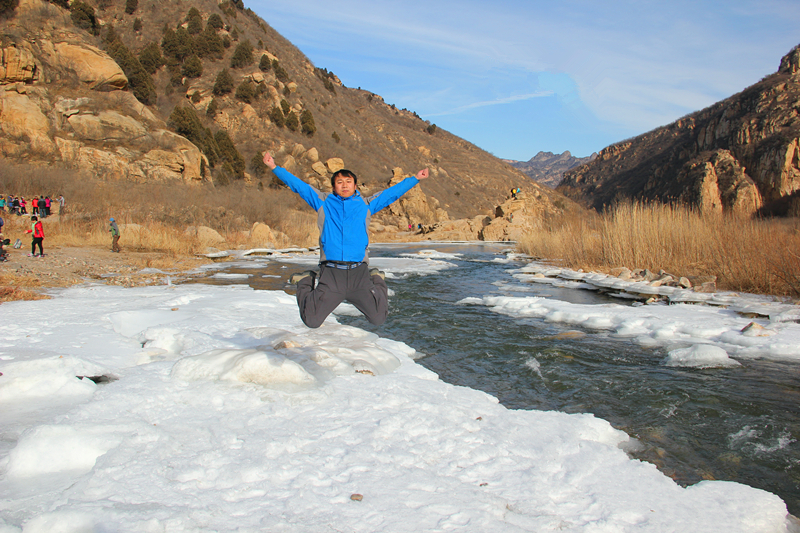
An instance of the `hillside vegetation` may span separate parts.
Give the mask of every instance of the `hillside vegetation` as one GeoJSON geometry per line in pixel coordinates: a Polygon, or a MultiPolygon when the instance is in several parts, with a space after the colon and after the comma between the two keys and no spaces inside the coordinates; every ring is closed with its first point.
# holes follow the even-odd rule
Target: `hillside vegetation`
{"type": "MultiPolygon", "coordinates": [[[[4,116],[0,134],[0,153],[13,162],[78,170],[103,179],[120,179],[148,183],[173,181],[189,185],[208,183],[221,187],[237,183],[270,188],[274,179],[259,161],[262,151],[271,150],[280,164],[312,184],[325,189],[332,171],[344,166],[358,173],[365,193],[382,188],[398,173],[408,175],[429,166],[433,177],[420,185],[428,203],[421,212],[387,214],[382,222],[402,227],[411,222],[433,223],[491,212],[511,188],[529,183],[524,175],[486,152],[368,91],[344,87],[334,73],[316,66],[240,1],[121,0],[67,1],[21,0],[17,6],[7,7],[2,20],[2,59],[0,101],[4,116]]],[[[543,190],[540,200],[551,205],[560,195],[543,190]]]]}

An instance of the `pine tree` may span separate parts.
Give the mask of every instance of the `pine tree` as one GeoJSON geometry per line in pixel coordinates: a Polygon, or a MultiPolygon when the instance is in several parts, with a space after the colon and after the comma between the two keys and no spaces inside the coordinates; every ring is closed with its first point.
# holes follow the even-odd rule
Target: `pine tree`
{"type": "Polygon", "coordinates": [[[316,127],[312,113],[308,109],[304,109],[301,114],[300,119],[301,128],[301,132],[309,136],[310,137],[314,135],[316,131],[316,127]]]}
{"type": "Polygon", "coordinates": [[[223,69],[217,76],[212,90],[213,94],[218,96],[230,93],[233,89],[234,85],[234,81],[229,72],[228,69],[223,69]]]}
{"type": "Polygon", "coordinates": [[[252,65],[254,61],[252,45],[248,39],[238,44],[231,59],[231,68],[240,68],[252,65]]]}

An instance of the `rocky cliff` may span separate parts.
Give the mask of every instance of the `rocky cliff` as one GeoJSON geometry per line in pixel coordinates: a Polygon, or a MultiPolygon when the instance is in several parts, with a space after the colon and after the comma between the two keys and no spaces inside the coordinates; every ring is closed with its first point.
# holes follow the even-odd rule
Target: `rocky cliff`
{"type": "MultiPolygon", "coordinates": [[[[65,1],[23,0],[0,20],[0,154],[11,161],[79,169],[106,178],[212,183],[219,186],[236,179],[266,187],[273,179],[260,162],[261,151],[270,150],[278,163],[310,183],[325,188],[334,169],[346,167],[359,174],[359,184],[366,193],[386,186],[391,180],[429,166],[432,177],[421,184],[419,191],[381,216],[386,223],[432,223],[491,212],[512,187],[524,186],[527,178],[492,155],[368,91],[344,87],[334,74],[313,65],[305,56],[238,0],[182,2],[178,0],[99,1],[65,1]]],[[[548,191],[537,195],[549,210],[561,195],[548,191]]]]}
{"type": "Polygon", "coordinates": [[[697,207],[703,211],[727,211],[750,215],[757,213],[800,215],[797,192],[800,186],[800,48],[796,47],[781,59],[779,70],[738,94],[705,109],[687,116],[669,125],[605,148],[594,161],[566,173],[562,183],[557,190],[591,207],[598,209],[627,199],[681,203],[697,207]]]}
{"type": "Polygon", "coordinates": [[[575,157],[568,151],[558,154],[540,151],[532,158],[528,162],[521,161],[505,160],[507,163],[523,172],[538,183],[551,188],[556,188],[562,180],[565,172],[595,159],[597,156],[596,152],[590,156],[581,158],[575,157]]]}

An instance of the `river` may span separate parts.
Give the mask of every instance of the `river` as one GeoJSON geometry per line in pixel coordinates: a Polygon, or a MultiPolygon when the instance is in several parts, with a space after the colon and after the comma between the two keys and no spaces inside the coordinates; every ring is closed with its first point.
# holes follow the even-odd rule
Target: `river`
{"type": "MultiPolygon", "coordinates": [[[[486,306],[458,304],[463,298],[489,295],[540,296],[585,304],[626,303],[592,291],[526,284],[513,278],[508,271],[525,263],[496,262],[507,245],[423,244],[371,245],[371,256],[378,265],[381,259],[428,248],[459,255],[454,268],[427,275],[411,275],[387,279],[391,291],[389,321],[377,328],[358,316],[338,316],[340,321],[407,344],[425,355],[417,361],[450,383],[481,390],[497,397],[504,406],[514,409],[555,410],[570,413],[592,413],[636,438],[636,445],[627,451],[633,457],[655,464],[660,470],[684,486],[706,479],[737,481],[781,496],[792,514],[800,515],[800,383],[796,363],[745,359],[740,367],[704,369],[665,366],[666,349],[646,346],[593,331],[583,331],[538,319],[511,317],[495,313],[486,306]]],[[[260,269],[227,268],[224,272],[250,274],[248,283],[255,288],[294,291],[285,281],[289,273],[309,267],[269,261],[260,269]]]]}

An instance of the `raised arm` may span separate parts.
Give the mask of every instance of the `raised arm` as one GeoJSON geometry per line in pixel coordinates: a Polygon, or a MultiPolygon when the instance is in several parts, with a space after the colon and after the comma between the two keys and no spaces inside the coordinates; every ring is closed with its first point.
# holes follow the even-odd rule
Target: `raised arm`
{"type": "Polygon", "coordinates": [[[426,168],[417,172],[416,176],[409,177],[389,188],[375,195],[371,196],[368,200],[371,213],[375,214],[397,200],[416,185],[418,184],[420,179],[425,179],[429,177],[429,170],[426,168]]]}
{"type": "Polygon", "coordinates": [[[323,199],[319,191],[315,189],[305,182],[295,176],[285,169],[277,166],[273,158],[269,152],[265,152],[263,158],[264,164],[285,184],[294,192],[300,195],[300,197],[316,211],[318,211],[322,205],[323,199]]]}

